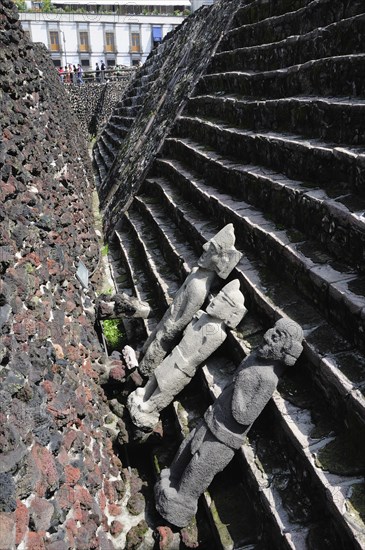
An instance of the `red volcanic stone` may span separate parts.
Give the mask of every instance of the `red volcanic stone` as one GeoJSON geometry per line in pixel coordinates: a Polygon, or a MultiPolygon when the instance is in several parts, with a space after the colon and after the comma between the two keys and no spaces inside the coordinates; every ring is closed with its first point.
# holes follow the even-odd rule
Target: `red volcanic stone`
{"type": "Polygon", "coordinates": [[[67,313],[72,313],[76,307],[76,304],[70,300],[67,300],[66,302],[65,309],[67,313]]]}
{"type": "Polygon", "coordinates": [[[113,536],[117,536],[123,531],[123,527],[124,528],[122,523],[116,520],[113,520],[110,527],[110,532],[113,536]]]}
{"type": "Polygon", "coordinates": [[[159,549],[162,550],[168,550],[170,546],[173,541],[174,536],[172,531],[169,527],[165,526],[158,526],[156,530],[158,534],[159,545],[159,549]]]}
{"type": "Polygon", "coordinates": [[[2,183],[1,188],[2,194],[4,198],[5,200],[5,198],[14,194],[16,190],[15,186],[8,182],[9,183],[2,183]]]}
{"type": "Polygon", "coordinates": [[[70,465],[69,465],[65,467],[65,475],[66,483],[70,485],[75,485],[80,478],[81,474],[80,470],[70,465]]]}
{"type": "Polygon", "coordinates": [[[6,550],[14,548],[16,537],[16,519],[14,513],[0,513],[0,548],[6,550]]]}
{"type": "Polygon", "coordinates": [[[59,474],[58,474],[54,458],[49,450],[35,443],[31,452],[33,458],[40,477],[36,485],[36,491],[39,497],[43,497],[47,489],[55,490],[59,484],[59,474]]]}
{"type": "Polygon", "coordinates": [[[102,489],[99,493],[99,505],[102,512],[104,512],[106,507],[107,501],[105,494],[103,490],[102,489]]]}
{"type": "Polygon", "coordinates": [[[76,439],[77,433],[75,430],[69,430],[64,437],[63,441],[63,445],[66,450],[70,450],[75,439],[76,439]]]}
{"type": "Polygon", "coordinates": [[[51,259],[47,259],[46,263],[47,267],[47,272],[48,270],[49,275],[55,275],[59,273],[60,269],[56,261],[51,259]]]}
{"type": "Polygon", "coordinates": [[[35,497],[30,503],[30,516],[36,531],[48,531],[50,526],[51,520],[54,510],[54,506],[48,501],[42,498],[35,497]]]}
{"type": "Polygon", "coordinates": [[[49,398],[53,398],[55,394],[53,383],[49,380],[44,380],[41,385],[46,392],[49,398]]]}
{"type": "Polygon", "coordinates": [[[91,390],[87,387],[83,386],[79,386],[76,391],[76,395],[79,401],[81,400],[82,401],[85,403],[92,401],[93,401],[93,396],[91,390]]]}
{"type": "Polygon", "coordinates": [[[9,129],[7,127],[3,132],[3,137],[5,140],[9,140],[13,139],[14,136],[13,135],[9,129]]]}
{"type": "Polygon", "coordinates": [[[82,367],[83,372],[89,376],[89,377],[94,379],[94,380],[98,381],[99,377],[98,373],[92,368],[91,361],[88,359],[84,361],[82,367]]]}
{"type": "Polygon", "coordinates": [[[14,323],[13,326],[13,330],[15,337],[18,342],[26,342],[28,339],[28,335],[23,324],[24,323],[14,323]]]}
{"type": "Polygon", "coordinates": [[[75,502],[76,499],[75,490],[71,487],[67,485],[62,485],[60,489],[57,493],[56,498],[61,509],[70,510],[75,502]]]}
{"type": "Polygon", "coordinates": [[[26,540],[26,549],[29,550],[46,550],[46,547],[44,543],[44,539],[43,534],[35,532],[28,532],[28,534],[26,540]]]}
{"type": "Polygon", "coordinates": [[[109,378],[112,380],[120,382],[124,380],[125,378],[125,368],[121,361],[119,366],[115,366],[110,370],[109,374],[109,378]]]}
{"type": "Polygon", "coordinates": [[[93,497],[91,495],[89,491],[85,488],[77,484],[74,488],[76,501],[79,501],[82,506],[86,508],[91,509],[94,503],[93,497]]]}
{"type": "Polygon", "coordinates": [[[26,505],[19,500],[17,500],[17,508],[15,512],[16,522],[16,545],[19,545],[23,539],[28,529],[29,519],[29,511],[26,505]]]}
{"type": "Polygon", "coordinates": [[[95,490],[101,487],[102,485],[102,478],[101,474],[100,469],[97,464],[94,470],[94,471],[89,473],[87,477],[87,482],[86,484],[91,491],[95,490]]]}
{"type": "Polygon", "coordinates": [[[110,515],[113,516],[117,516],[122,513],[122,509],[121,507],[117,505],[112,503],[113,504],[109,504],[108,509],[110,515]]]}
{"type": "Polygon", "coordinates": [[[115,488],[112,483],[108,480],[104,480],[104,490],[106,497],[108,500],[108,501],[113,503],[114,502],[117,500],[117,496],[115,488]]]}
{"type": "Polygon", "coordinates": [[[73,515],[73,519],[78,522],[82,522],[83,521],[83,517],[80,502],[78,501],[76,501],[72,509],[73,515]]]}
{"type": "Polygon", "coordinates": [[[78,529],[76,521],[71,518],[66,521],[65,526],[68,539],[69,543],[69,546],[73,548],[75,547],[74,538],[77,535],[78,529]]]}
{"type": "Polygon", "coordinates": [[[95,469],[95,462],[93,458],[94,457],[88,456],[84,458],[84,464],[88,471],[91,472],[95,469]]]}

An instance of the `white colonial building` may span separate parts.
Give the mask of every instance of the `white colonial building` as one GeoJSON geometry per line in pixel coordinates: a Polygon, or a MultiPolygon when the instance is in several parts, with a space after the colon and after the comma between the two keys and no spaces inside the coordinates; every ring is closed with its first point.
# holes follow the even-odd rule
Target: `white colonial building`
{"type": "Polygon", "coordinates": [[[84,69],[94,70],[96,63],[103,61],[108,68],[118,65],[132,66],[143,63],[152,49],[159,43],[166,34],[180,24],[191,11],[191,0],[100,0],[88,2],[84,0],[52,0],[50,9],[46,9],[51,2],[31,2],[27,0],[21,10],[20,17],[23,28],[33,42],[41,42],[46,45],[56,66],[62,66],[80,63],[84,69]]]}

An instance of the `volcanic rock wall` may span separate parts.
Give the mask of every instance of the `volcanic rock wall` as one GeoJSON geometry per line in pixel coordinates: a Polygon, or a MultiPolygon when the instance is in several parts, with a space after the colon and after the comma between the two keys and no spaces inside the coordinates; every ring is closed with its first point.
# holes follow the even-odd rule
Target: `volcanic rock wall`
{"type": "Polygon", "coordinates": [[[125,76],[121,77],[118,81],[113,81],[102,84],[85,82],[83,86],[73,85],[65,85],[65,89],[69,96],[73,110],[76,115],[78,123],[84,135],[88,135],[93,136],[97,135],[109,119],[115,107],[116,103],[120,101],[124,91],[135,73],[134,69],[125,72],[125,76]]]}
{"type": "Polygon", "coordinates": [[[117,150],[117,155],[105,178],[101,183],[99,190],[101,205],[104,210],[104,223],[107,231],[117,223],[121,207],[125,206],[132,194],[136,192],[141,181],[189,94],[208,64],[221,36],[239,3],[238,0],[227,2],[219,1],[211,7],[204,7],[192,16],[186,19],[174,33],[169,33],[159,47],[152,52],[148,61],[148,74],[141,68],[124,96],[123,107],[140,107],[136,120],[131,131],[117,150]],[[138,81],[142,76],[142,82],[138,81]]]}
{"type": "Polygon", "coordinates": [[[0,549],[7,550],[15,548],[60,550],[100,548],[104,550],[115,547],[110,539],[119,535],[121,528],[118,517],[122,511],[118,504],[125,491],[125,484],[120,475],[121,463],[113,452],[110,438],[103,425],[109,410],[98,381],[104,359],[94,328],[93,300],[99,272],[91,278],[92,287],[84,291],[75,276],[79,258],[92,273],[97,269],[99,245],[94,230],[91,204],[92,182],[86,143],[79,133],[75,118],[67,106],[67,97],[45,49],[30,44],[19,26],[13,4],[8,0],[2,0],[0,7],[1,148],[0,153],[1,186],[0,191],[0,524],[0,549]]]}
{"type": "MultiPolygon", "coordinates": [[[[365,104],[364,69],[365,6],[363,0],[241,0],[230,29],[225,32],[207,68],[178,117],[128,209],[122,210],[131,198],[123,194],[137,189],[141,180],[115,178],[120,187],[105,203],[106,223],[115,228],[109,248],[117,288],[148,302],[152,315],[139,323],[133,334],[136,349],[153,330],[191,269],[196,266],[204,243],[229,222],[235,226],[236,247],[244,254],[230,277],[239,279],[249,313],[235,331],[231,331],[224,347],[208,360],[184,394],[178,395],[169,414],[178,416],[184,435],[195,426],[245,356],[259,345],[265,330],[281,316],[299,322],[305,333],[303,356],[281,381],[270,403],[254,425],[236,457],[241,470],[215,478],[206,501],[214,520],[222,518],[229,527],[223,547],[305,550],[365,550],[365,331],[365,261],[365,137],[364,130],[365,104]]],[[[161,73],[146,98],[130,93],[130,106],[143,109],[119,150],[147,166],[150,152],[139,161],[139,151],[124,148],[138,130],[145,105],[159,102],[157,81],[162,79],[161,73]]],[[[108,174],[116,174],[119,156],[108,174]]],[[[143,173],[137,165],[136,179],[143,173]]],[[[224,6],[218,0],[213,9],[224,6]]],[[[148,151],[145,141],[140,150],[148,151]]],[[[163,457],[162,466],[170,464],[163,457]]]]}

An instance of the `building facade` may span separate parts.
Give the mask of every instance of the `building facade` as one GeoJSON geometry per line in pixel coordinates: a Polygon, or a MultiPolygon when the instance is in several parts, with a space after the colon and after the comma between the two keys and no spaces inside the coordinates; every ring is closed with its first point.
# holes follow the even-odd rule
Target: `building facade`
{"type": "Polygon", "coordinates": [[[143,63],[153,48],[159,44],[165,35],[179,25],[190,12],[191,5],[189,0],[150,0],[116,1],[111,5],[109,0],[85,4],[75,0],[53,0],[50,11],[45,11],[45,5],[39,2],[28,2],[26,7],[21,11],[20,16],[23,28],[33,42],[43,42],[48,49],[56,67],[80,63],[85,70],[94,70],[97,63],[104,61],[108,68],[118,65],[131,66],[143,63]]]}

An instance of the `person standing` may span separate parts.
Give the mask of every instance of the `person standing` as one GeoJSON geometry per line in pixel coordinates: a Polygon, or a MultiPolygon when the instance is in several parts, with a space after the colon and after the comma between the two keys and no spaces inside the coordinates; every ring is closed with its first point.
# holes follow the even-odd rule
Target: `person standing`
{"type": "Polygon", "coordinates": [[[79,85],[82,85],[84,83],[82,77],[83,70],[80,64],[78,64],[77,73],[77,80],[79,85]]]}
{"type": "Polygon", "coordinates": [[[64,71],[62,67],[59,67],[58,70],[58,74],[61,82],[63,83],[64,81],[64,71]]]}
{"type": "Polygon", "coordinates": [[[106,69],[104,61],[101,61],[101,82],[103,83],[105,80],[105,67],[106,69]]]}
{"type": "Polygon", "coordinates": [[[98,63],[96,63],[96,68],[95,73],[96,81],[100,83],[100,68],[98,63]]]}

